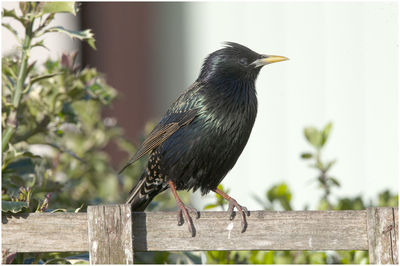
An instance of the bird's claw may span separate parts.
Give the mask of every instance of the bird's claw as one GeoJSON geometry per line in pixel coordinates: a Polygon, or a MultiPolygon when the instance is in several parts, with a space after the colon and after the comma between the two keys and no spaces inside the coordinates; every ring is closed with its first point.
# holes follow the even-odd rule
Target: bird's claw
{"type": "Polygon", "coordinates": [[[178,226],[184,225],[182,224],[185,222],[186,222],[188,226],[188,229],[192,236],[193,238],[195,235],[195,230],[191,216],[190,217],[189,212],[196,217],[197,220],[199,218],[199,214],[197,210],[194,208],[185,206],[183,203],[182,205],[178,205],[178,217],[177,215],[178,221],[178,226]]]}
{"type": "Polygon", "coordinates": [[[198,211],[196,211],[198,210],[192,207],[186,206],[185,206],[187,210],[188,208],[189,212],[190,213],[197,219],[199,219],[200,215],[198,211]]]}
{"type": "Polygon", "coordinates": [[[179,208],[178,211],[177,215],[178,225],[179,226],[183,225],[184,221],[182,209],[179,208]]]}
{"type": "Polygon", "coordinates": [[[238,204],[235,200],[231,198],[229,201],[228,213],[229,213],[230,220],[233,220],[236,214],[234,210],[234,208],[236,208],[241,216],[241,232],[244,233],[247,227],[246,215],[250,217],[250,213],[247,208],[238,204]]]}

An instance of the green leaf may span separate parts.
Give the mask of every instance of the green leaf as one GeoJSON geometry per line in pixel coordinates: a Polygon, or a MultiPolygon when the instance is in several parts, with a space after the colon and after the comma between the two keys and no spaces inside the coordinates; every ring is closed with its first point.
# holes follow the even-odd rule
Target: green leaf
{"type": "Polygon", "coordinates": [[[218,207],[218,205],[214,204],[209,204],[205,206],[204,207],[203,209],[205,210],[208,209],[212,209],[218,207]]]}
{"type": "Polygon", "coordinates": [[[326,173],[336,162],[336,160],[331,160],[333,161],[328,162],[325,168],[326,173]]]}
{"type": "Polygon", "coordinates": [[[365,209],[365,206],[361,197],[362,196],[357,196],[353,198],[340,198],[337,205],[335,207],[336,210],[360,210],[365,209]]]}
{"type": "Polygon", "coordinates": [[[42,8],[43,13],[70,13],[74,15],[76,15],[76,7],[74,2],[45,2],[42,8]]]}
{"type": "Polygon", "coordinates": [[[32,49],[34,47],[41,47],[49,51],[50,51],[48,47],[44,45],[44,40],[41,40],[37,42],[32,45],[32,49]]]}
{"type": "Polygon", "coordinates": [[[378,194],[378,205],[379,207],[383,207],[398,206],[398,194],[393,194],[388,190],[386,190],[378,194]]]}
{"type": "Polygon", "coordinates": [[[276,256],[275,259],[275,264],[293,264],[293,257],[289,255],[287,251],[282,251],[284,252],[279,252],[281,253],[280,256],[276,256]]]}
{"type": "Polygon", "coordinates": [[[23,24],[24,23],[24,19],[21,17],[17,16],[14,9],[11,10],[3,9],[2,14],[3,19],[5,17],[10,17],[15,19],[23,24]]]}
{"type": "Polygon", "coordinates": [[[48,72],[52,72],[56,71],[56,70],[59,66],[59,64],[60,66],[59,61],[56,61],[48,60],[45,62],[45,66],[48,72]]]}
{"type": "Polygon", "coordinates": [[[326,262],[326,254],[322,252],[317,252],[315,253],[311,253],[310,256],[310,263],[313,264],[325,264],[326,262]]]}
{"type": "Polygon", "coordinates": [[[330,177],[327,179],[334,185],[338,187],[340,187],[340,183],[336,178],[330,177]]]}
{"type": "Polygon", "coordinates": [[[31,86],[35,83],[41,80],[46,79],[53,77],[57,75],[61,75],[63,73],[59,72],[58,73],[54,73],[41,75],[37,76],[31,78],[30,82],[30,86],[31,86]]]}
{"type": "MultiPolygon", "coordinates": [[[[14,88],[15,80],[8,76],[3,73],[2,74],[2,80],[4,84],[9,91],[15,91],[13,90],[14,88]]],[[[11,104],[7,104],[7,103],[4,96],[3,95],[4,99],[3,104],[3,109],[6,104],[6,108],[4,108],[8,111],[11,106],[11,104]]]]}
{"type": "Polygon", "coordinates": [[[302,153],[301,156],[301,158],[305,159],[309,159],[313,157],[313,154],[309,153],[302,153]]]}
{"type": "Polygon", "coordinates": [[[303,252],[298,252],[295,256],[293,263],[294,264],[307,264],[307,259],[309,256],[307,251],[301,251],[303,252]]]}
{"type": "Polygon", "coordinates": [[[6,175],[4,175],[8,180],[7,184],[11,187],[12,186],[16,188],[17,187],[25,186],[28,187],[33,187],[36,181],[36,177],[34,174],[30,173],[29,174],[15,175],[10,174],[6,175]]]}
{"type": "Polygon", "coordinates": [[[19,7],[23,15],[24,18],[26,15],[33,6],[32,7],[32,3],[22,2],[23,1],[19,2],[19,7]]]}
{"type": "Polygon", "coordinates": [[[26,73],[27,73],[27,75],[33,70],[35,66],[37,61],[36,61],[32,62],[32,63],[28,65],[26,73]]]}
{"type": "Polygon", "coordinates": [[[16,155],[16,157],[11,158],[7,161],[5,166],[3,166],[2,176],[3,180],[2,181],[7,184],[8,188],[13,189],[11,188],[16,188],[22,186],[28,187],[33,186],[36,182],[36,176],[35,165],[33,159],[41,157],[34,155],[29,152],[24,152],[24,153],[16,155]]]}
{"type": "Polygon", "coordinates": [[[88,44],[94,49],[96,49],[94,42],[95,42],[94,38],[94,34],[92,33],[90,29],[85,30],[81,31],[76,31],[65,29],[64,27],[60,26],[55,26],[57,27],[53,27],[46,30],[46,32],[56,32],[63,33],[67,35],[72,38],[76,38],[82,41],[87,41],[88,44]]]}
{"type": "MultiPolygon", "coordinates": [[[[89,39],[88,38],[87,42],[89,45],[90,46],[94,49],[96,50],[95,41],[95,39],[93,38],[89,39]]],[[[92,35],[93,37],[93,34],[92,35]]]]}
{"type": "Polygon", "coordinates": [[[4,75],[9,76],[14,80],[18,79],[17,78],[16,72],[14,72],[18,70],[16,68],[14,71],[12,63],[10,62],[11,61],[6,59],[2,61],[2,74],[6,74],[4,75]]]}
{"type": "Polygon", "coordinates": [[[319,203],[319,205],[317,209],[320,210],[329,210],[330,204],[329,206],[329,202],[325,199],[321,199],[319,203]]]}
{"type": "Polygon", "coordinates": [[[306,138],[310,144],[317,148],[319,148],[321,147],[322,135],[316,128],[312,127],[308,127],[304,129],[304,134],[306,138]]]}
{"type": "Polygon", "coordinates": [[[354,263],[357,264],[367,264],[368,260],[368,252],[366,251],[355,251],[354,258],[354,263]]]}
{"type": "Polygon", "coordinates": [[[24,157],[27,156],[31,153],[26,152],[23,157],[17,159],[9,163],[3,171],[2,175],[11,174],[15,174],[21,176],[27,174],[34,174],[35,172],[35,165],[32,159],[32,158],[36,158],[34,156],[30,157],[24,157]]]}
{"type": "Polygon", "coordinates": [[[21,39],[19,37],[17,32],[10,24],[6,23],[2,23],[2,26],[9,30],[14,36],[18,42],[21,42],[21,39]]]}
{"type": "Polygon", "coordinates": [[[263,259],[264,259],[263,264],[273,264],[274,262],[274,251],[270,251],[266,252],[263,259]]]}
{"type": "Polygon", "coordinates": [[[267,197],[270,202],[278,201],[285,210],[290,210],[292,209],[290,204],[291,198],[292,195],[290,190],[286,184],[285,183],[281,183],[281,184],[274,185],[267,193],[267,197]]]}
{"type": "Polygon", "coordinates": [[[324,128],[322,131],[322,135],[321,146],[323,146],[326,142],[328,138],[331,131],[332,125],[332,124],[330,121],[324,128]]]}
{"type": "Polygon", "coordinates": [[[20,202],[6,201],[2,201],[2,212],[8,212],[17,213],[21,211],[22,211],[23,208],[27,208],[29,207],[28,202],[20,202]]]}
{"type": "Polygon", "coordinates": [[[48,26],[54,19],[55,14],[53,13],[49,15],[48,15],[43,23],[37,28],[36,33],[38,37],[40,34],[39,32],[44,28],[48,26]]]}
{"type": "Polygon", "coordinates": [[[182,252],[183,255],[187,257],[191,265],[192,264],[202,264],[201,257],[202,256],[197,256],[195,255],[191,252],[182,252]]]}

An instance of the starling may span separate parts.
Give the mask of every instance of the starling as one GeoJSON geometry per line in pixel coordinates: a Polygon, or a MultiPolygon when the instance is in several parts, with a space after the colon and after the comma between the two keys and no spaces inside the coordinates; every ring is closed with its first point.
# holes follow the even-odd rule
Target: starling
{"type": "Polygon", "coordinates": [[[232,198],[217,188],[219,184],[236,163],[248,140],[257,114],[257,100],[255,86],[255,82],[261,68],[265,65],[276,62],[287,60],[288,58],[281,56],[259,54],[242,45],[228,41],[225,47],[210,54],[203,63],[199,77],[169,108],[161,120],[155,127],[138,150],[120,172],[143,156],[149,154],[147,166],[138,182],[131,191],[126,203],[131,205],[133,211],[143,211],[155,196],[170,187],[176,200],[178,209],[178,226],[186,222],[193,237],[196,233],[189,212],[198,218],[198,212],[193,208],[185,206],[177,194],[177,190],[201,190],[202,196],[213,190],[229,202],[228,212],[231,220],[235,217],[234,207],[241,216],[242,233],[247,229],[246,215],[250,215],[245,207],[238,204],[236,200],[232,198]]]}

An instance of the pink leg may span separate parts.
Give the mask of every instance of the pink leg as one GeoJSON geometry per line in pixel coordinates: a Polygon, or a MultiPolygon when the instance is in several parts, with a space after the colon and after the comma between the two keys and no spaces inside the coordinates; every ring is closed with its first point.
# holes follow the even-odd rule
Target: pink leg
{"type": "Polygon", "coordinates": [[[183,224],[185,220],[186,221],[189,231],[192,235],[194,238],[195,234],[195,230],[191,217],[188,212],[188,209],[196,218],[200,218],[197,210],[191,207],[188,207],[184,205],[184,204],[179,197],[176,190],[174,183],[170,180],[168,183],[177,203],[178,211],[178,224],[179,226],[183,224]]]}
{"type": "Polygon", "coordinates": [[[213,191],[221,196],[229,202],[229,205],[228,212],[230,216],[230,220],[234,219],[235,214],[234,210],[235,206],[241,216],[241,224],[242,228],[241,232],[244,233],[247,227],[246,215],[246,213],[248,217],[250,214],[246,207],[239,205],[236,200],[232,198],[228,195],[222,191],[216,188],[213,191]]]}

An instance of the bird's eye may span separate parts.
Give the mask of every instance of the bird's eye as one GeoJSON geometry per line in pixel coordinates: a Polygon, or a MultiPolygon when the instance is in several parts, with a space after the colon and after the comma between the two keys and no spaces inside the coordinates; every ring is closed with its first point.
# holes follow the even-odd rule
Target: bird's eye
{"type": "Polygon", "coordinates": [[[239,64],[246,65],[248,64],[247,58],[241,58],[239,62],[241,63],[239,64]]]}

